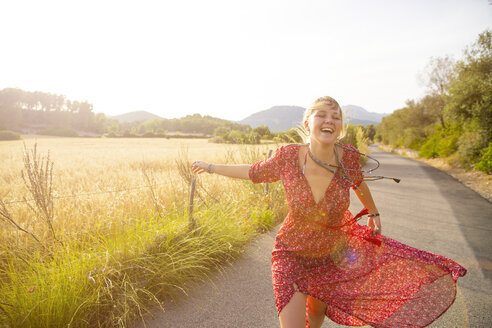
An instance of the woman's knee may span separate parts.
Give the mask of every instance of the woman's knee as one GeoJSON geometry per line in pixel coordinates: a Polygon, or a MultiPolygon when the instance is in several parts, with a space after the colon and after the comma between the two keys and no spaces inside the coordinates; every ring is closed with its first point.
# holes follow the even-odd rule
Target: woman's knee
{"type": "Polygon", "coordinates": [[[306,313],[306,303],[307,295],[300,292],[295,292],[289,301],[281,311],[279,315],[280,324],[282,328],[292,328],[305,327],[306,313]]]}
{"type": "Polygon", "coordinates": [[[307,300],[307,308],[309,316],[313,317],[324,317],[326,311],[327,305],[323,302],[308,295],[307,300]]]}

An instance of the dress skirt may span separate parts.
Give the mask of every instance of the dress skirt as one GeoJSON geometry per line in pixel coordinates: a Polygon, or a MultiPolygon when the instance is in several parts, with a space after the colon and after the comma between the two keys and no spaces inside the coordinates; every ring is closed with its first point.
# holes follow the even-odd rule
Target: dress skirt
{"type": "Polygon", "coordinates": [[[384,236],[371,236],[371,228],[355,223],[349,237],[337,247],[333,247],[328,254],[321,257],[311,257],[288,250],[276,239],[272,257],[272,276],[278,314],[285,307],[296,291],[309,295],[327,304],[326,316],[333,321],[343,325],[354,326],[370,325],[374,327],[425,327],[442,315],[454,302],[456,294],[456,279],[466,274],[466,269],[448,258],[414,248],[384,236]]]}

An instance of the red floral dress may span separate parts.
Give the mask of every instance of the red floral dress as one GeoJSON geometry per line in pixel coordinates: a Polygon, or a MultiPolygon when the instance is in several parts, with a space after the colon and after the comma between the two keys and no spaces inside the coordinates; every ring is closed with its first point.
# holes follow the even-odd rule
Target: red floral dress
{"type": "MultiPolygon", "coordinates": [[[[348,209],[349,205],[351,184],[340,176],[335,174],[323,198],[317,203],[299,164],[299,145],[281,146],[270,159],[253,164],[248,174],[254,183],[268,183],[281,180],[285,189],[289,212],[277,234],[272,255],[272,276],[278,314],[297,290],[327,303],[326,316],[340,324],[352,326],[370,325],[376,327],[423,327],[430,324],[449,308],[454,301],[456,293],[456,279],[466,274],[466,269],[450,259],[411,247],[384,236],[372,236],[372,230],[367,226],[358,224],[348,209]]],[[[359,153],[351,146],[353,151],[345,149],[341,162],[345,168],[354,170],[350,177],[354,184],[360,184],[363,177],[359,162],[359,153]]]]}

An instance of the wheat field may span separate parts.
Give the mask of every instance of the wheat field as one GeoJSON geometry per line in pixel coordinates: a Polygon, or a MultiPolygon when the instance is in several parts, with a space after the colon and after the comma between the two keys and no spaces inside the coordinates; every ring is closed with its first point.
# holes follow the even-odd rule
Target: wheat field
{"type": "Polygon", "coordinates": [[[0,326],[21,327],[126,327],[169,297],[179,297],[194,281],[206,279],[209,273],[237,255],[241,248],[252,236],[273,226],[286,213],[283,191],[278,183],[271,185],[267,196],[262,185],[206,174],[197,177],[193,213],[196,225],[191,229],[188,211],[191,178],[190,163],[196,159],[219,163],[252,163],[265,158],[268,151],[277,145],[222,145],[209,143],[202,139],[133,139],[24,137],[22,141],[5,141],[0,143],[0,326]]]}

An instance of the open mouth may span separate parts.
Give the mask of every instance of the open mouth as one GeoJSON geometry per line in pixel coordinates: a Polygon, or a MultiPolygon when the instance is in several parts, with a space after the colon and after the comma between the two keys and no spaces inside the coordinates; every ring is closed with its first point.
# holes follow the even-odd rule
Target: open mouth
{"type": "Polygon", "coordinates": [[[332,133],[334,133],[334,129],[330,127],[325,127],[327,128],[323,128],[322,127],[321,132],[326,133],[334,134],[332,133]]]}

